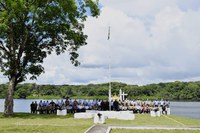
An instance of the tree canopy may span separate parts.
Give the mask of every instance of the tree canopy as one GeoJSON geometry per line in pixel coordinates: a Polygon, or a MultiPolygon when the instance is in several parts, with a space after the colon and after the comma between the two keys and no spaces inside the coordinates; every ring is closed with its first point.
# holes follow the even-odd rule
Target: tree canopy
{"type": "MultiPolygon", "coordinates": [[[[182,82],[176,81],[174,82],[162,83],[154,84],[150,84],[141,86],[135,85],[129,85],[124,83],[112,82],[112,95],[119,95],[119,90],[122,89],[122,92],[123,91],[129,95],[125,98],[132,99],[139,99],[143,100],[150,99],[148,100],[162,99],[166,99],[176,101],[200,101],[200,81],[192,82],[182,82]]],[[[26,83],[24,84],[18,84],[16,88],[16,90],[14,94],[14,98],[36,99],[45,98],[51,99],[67,97],[79,99],[101,99],[108,100],[108,95],[109,83],[99,84],[77,85],[39,85],[31,83],[26,83]]],[[[6,88],[8,84],[1,84],[0,87],[0,98],[4,98],[5,96],[5,88],[6,88]]]]}
{"type": "Polygon", "coordinates": [[[1,0],[0,13],[0,53],[1,71],[10,78],[14,75],[16,75],[16,84],[25,80],[27,74],[31,74],[33,76],[30,78],[34,79],[40,74],[45,71],[41,64],[44,58],[54,50],[58,55],[64,52],[68,51],[71,56],[70,59],[76,67],[79,63],[77,59],[78,57],[77,49],[81,46],[86,45],[86,40],[87,36],[83,32],[84,27],[83,23],[88,15],[88,10],[90,10],[92,16],[97,16],[99,13],[98,6],[96,2],[92,2],[92,0],[27,0],[1,0]]]}
{"type": "MultiPolygon", "coordinates": [[[[75,66],[79,66],[78,56],[79,56],[77,52],[78,48],[87,44],[86,42],[87,36],[83,32],[84,26],[84,22],[89,15],[95,17],[99,15],[98,1],[90,0],[0,0],[0,62],[1,72],[8,77],[10,83],[8,87],[8,93],[7,98],[12,99],[13,92],[16,85],[21,82],[26,80],[28,74],[31,79],[36,79],[40,74],[44,72],[44,69],[42,65],[44,59],[50,54],[55,51],[57,55],[65,52],[69,52],[71,61],[75,66]]],[[[10,106],[14,103],[4,102],[10,106]]]]}

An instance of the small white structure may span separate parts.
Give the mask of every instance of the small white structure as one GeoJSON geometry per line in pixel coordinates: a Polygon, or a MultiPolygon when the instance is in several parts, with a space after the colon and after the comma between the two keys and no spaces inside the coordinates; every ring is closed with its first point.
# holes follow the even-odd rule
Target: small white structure
{"type": "Polygon", "coordinates": [[[124,93],[126,92],[123,92],[120,88],[119,92],[119,96],[115,95],[114,94],[111,98],[112,101],[118,100],[117,101],[121,100],[119,101],[124,101],[125,100],[125,96],[129,95],[124,93]]]}
{"type": "Polygon", "coordinates": [[[125,96],[129,95],[124,93],[126,92],[122,92],[121,88],[119,91],[119,98],[122,102],[123,101],[125,100],[125,96]]]}
{"type": "Polygon", "coordinates": [[[167,112],[167,115],[170,115],[170,108],[166,108],[167,112]]]}
{"type": "Polygon", "coordinates": [[[98,111],[90,110],[86,110],[86,113],[76,113],[74,114],[74,118],[89,118],[88,116],[92,117],[96,117],[94,116],[99,113],[103,115],[101,116],[104,116],[104,118],[114,119],[127,120],[134,120],[135,118],[135,113],[134,115],[132,111],[98,111]]]}
{"type": "Polygon", "coordinates": [[[117,119],[124,120],[134,120],[135,119],[135,115],[131,112],[131,113],[127,111],[123,112],[125,111],[121,111],[118,116],[117,119]]]}
{"type": "Polygon", "coordinates": [[[105,115],[100,113],[96,113],[94,116],[94,123],[97,124],[104,124],[105,122],[105,115]]]}
{"type": "Polygon", "coordinates": [[[63,110],[57,110],[57,115],[67,115],[67,110],[65,109],[63,110]]]}
{"type": "Polygon", "coordinates": [[[152,117],[160,117],[160,111],[150,111],[151,118],[152,117]]]}
{"type": "Polygon", "coordinates": [[[135,118],[135,116],[132,111],[101,111],[100,113],[104,114],[107,118],[115,119],[126,120],[134,120],[135,118]]]}
{"type": "Polygon", "coordinates": [[[94,112],[89,113],[85,112],[81,113],[76,113],[74,114],[74,118],[79,118],[77,119],[84,118],[86,119],[93,118],[95,114],[94,112]]]}

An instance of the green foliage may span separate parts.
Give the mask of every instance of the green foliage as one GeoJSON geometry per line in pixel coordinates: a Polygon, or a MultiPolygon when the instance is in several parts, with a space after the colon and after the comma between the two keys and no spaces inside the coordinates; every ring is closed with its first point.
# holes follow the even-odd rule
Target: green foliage
{"type": "Polygon", "coordinates": [[[53,95],[49,95],[39,96],[30,96],[32,95],[28,96],[25,98],[30,99],[61,99],[63,97],[53,95]]]}
{"type": "MultiPolygon", "coordinates": [[[[151,100],[160,99],[165,99],[177,101],[179,100],[186,101],[200,101],[200,81],[196,81],[198,82],[172,82],[166,83],[152,84],[141,86],[133,85],[129,85],[122,83],[113,82],[112,85],[112,92],[113,96],[114,94],[118,95],[119,93],[119,89],[121,89],[126,93],[128,94],[128,99],[142,99],[146,100],[147,99],[151,100]]],[[[68,97],[76,99],[101,99],[108,100],[108,95],[109,85],[110,84],[107,83],[103,84],[99,84],[77,85],[47,85],[25,84],[18,84],[16,87],[15,94],[15,98],[21,98],[38,99],[36,98],[43,99],[55,99],[59,98],[68,97]]],[[[7,84],[1,84],[0,87],[0,98],[5,98],[5,89],[7,88],[7,84]]]]}
{"type": "Polygon", "coordinates": [[[8,85],[6,84],[0,84],[0,98],[4,98],[6,94],[6,89],[7,91],[8,85]]]}
{"type": "Polygon", "coordinates": [[[84,22],[89,14],[89,12],[91,16],[97,17],[99,15],[98,2],[99,1],[89,0],[25,0],[0,0],[0,56],[1,70],[4,74],[10,78],[15,76],[15,84],[19,83],[26,80],[28,74],[30,74],[32,79],[34,79],[42,73],[44,72],[44,68],[42,67],[43,59],[47,57],[47,55],[55,51],[57,55],[65,52],[69,52],[71,61],[75,66],[79,65],[77,52],[78,48],[87,44],[86,42],[87,36],[83,32],[84,26],[84,22]]]}

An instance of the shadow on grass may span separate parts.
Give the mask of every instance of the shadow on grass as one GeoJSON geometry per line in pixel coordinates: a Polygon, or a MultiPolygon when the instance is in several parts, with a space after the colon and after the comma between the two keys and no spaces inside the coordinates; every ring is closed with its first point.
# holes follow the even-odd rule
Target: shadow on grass
{"type": "Polygon", "coordinates": [[[38,119],[36,118],[45,119],[60,118],[60,119],[73,118],[74,115],[72,114],[68,114],[65,116],[58,116],[55,114],[38,114],[24,113],[14,113],[14,115],[13,116],[9,116],[9,117],[3,115],[5,114],[1,113],[0,114],[0,118],[20,118],[24,119],[22,118],[27,119],[27,118],[30,119],[38,119]]]}

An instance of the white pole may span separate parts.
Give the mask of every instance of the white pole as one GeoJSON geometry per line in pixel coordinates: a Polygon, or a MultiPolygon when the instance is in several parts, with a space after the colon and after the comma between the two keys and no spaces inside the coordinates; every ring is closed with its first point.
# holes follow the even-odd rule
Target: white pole
{"type": "Polygon", "coordinates": [[[120,100],[121,102],[122,100],[122,92],[121,88],[119,92],[120,100]]]}
{"type": "MultiPolygon", "coordinates": [[[[110,62],[111,64],[111,57],[109,52],[109,110],[111,110],[111,70],[110,72],[111,67],[110,62]]],[[[110,38],[110,27],[109,25],[108,34],[108,41],[110,38]]]]}
{"type": "Polygon", "coordinates": [[[122,99],[124,102],[125,96],[124,98],[125,95],[123,91],[122,93],[122,97],[123,95],[122,99]]]}
{"type": "Polygon", "coordinates": [[[109,110],[111,110],[111,80],[109,83],[109,110]]]}

